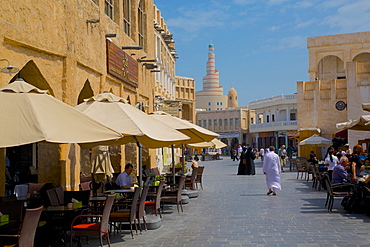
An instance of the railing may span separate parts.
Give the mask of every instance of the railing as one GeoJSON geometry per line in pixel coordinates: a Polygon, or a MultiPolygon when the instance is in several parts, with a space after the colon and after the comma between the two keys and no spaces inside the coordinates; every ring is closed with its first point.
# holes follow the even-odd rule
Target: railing
{"type": "Polygon", "coordinates": [[[249,102],[249,106],[254,106],[260,104],[268,103],[276,101],[285,100],[289,100],[296,99],[297,95],[295,94],[291,94],[289,95],[281,95],[272,97],[259,100],[249,102]]]}
{"type": "Polygon", "coordinates": [[[254,129],[269,128],[275,127],[288,126],[297,126],[297,121],[276,121],[278,122],[273,122],[258,124],[254,124],[250,125],[250,129],[254,129]]]}

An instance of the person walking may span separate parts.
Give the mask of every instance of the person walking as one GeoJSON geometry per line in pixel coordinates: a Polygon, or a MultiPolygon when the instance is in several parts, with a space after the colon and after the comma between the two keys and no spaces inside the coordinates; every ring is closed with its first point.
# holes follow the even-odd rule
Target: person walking
{"type": "Polygon", "coordinates": [[[281,168],[280,161],[280,157],[275,152],[275,147],[270,145],[269,152],[265,153],[263,167],[263,172],[266,176],[266,182],[268,190],[267,195],[271,194],[276,195],[276,191],[277,192],[281,190],[280,178],[281,168]]]}
{"type": "Polygon", "coordinates": [[[251,147],[248,147],[245,157],[246,157],[246,175],[255,175],[255,166],[254,161],[256,157],[254,152],[253,151],[251,147]]]}
{"type": "Polygon", "coordinates": [[[242,151],[240,155],[240,160],[238,168],[238,172],[237,175],[247,175],[247,159],[246,155],[247,149],[245,146],[242,149],[242,151]]]}
{"type": "Polygon", "coordinates": [[[280,156],[281,171],[284,172],[283,168],[286,164],[287,154],[287,150],[285,149],[285,145],[282,145],[278,152],[279,158],[280,156]]]}
{"type": "Polygon", "coordinates": [[[260,149],[260,153],[261,161],[264,161],[264,158],[265,150],[262,146],[260,149]]]}

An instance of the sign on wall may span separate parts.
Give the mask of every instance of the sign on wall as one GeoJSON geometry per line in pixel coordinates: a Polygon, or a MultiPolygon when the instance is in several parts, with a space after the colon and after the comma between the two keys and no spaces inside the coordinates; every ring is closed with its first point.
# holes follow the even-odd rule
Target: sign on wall
{"type": "Polygon", "coordinates": [[[138,62],[109,40],[106,40],[107,48],[107,73],[128,84],[134,87],[138,88],[138,62]]]}

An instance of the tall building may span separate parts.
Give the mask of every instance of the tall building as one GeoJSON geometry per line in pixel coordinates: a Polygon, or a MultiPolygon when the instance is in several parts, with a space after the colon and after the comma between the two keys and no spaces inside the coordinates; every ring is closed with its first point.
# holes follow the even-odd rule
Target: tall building
{"type": "MultiPolygon", "coordinates": [[[[320,134],[327,139],[340,138],[345,141],[348,137],[348,142],[351,148],[356,144],[361,143],[367,153],[369,149],[370,139],[370,131],[362,131],[347,130],[341,131],[336,128],[336,123],[348,121],[348,119],[357,119],[362,115],[370,114],[362,109],[361,104],[370,102],[370,32],[353,33],[313,37],[307,38],[307,44],[309,55],[309,68],[310,80],[297,82],[298,125],[299,135],[299,141],[314,134],[320,134]]],[[[311,149],[300,145],[299,150],[299,155],[307,157],[311,149]]],[[[326,150],[319,148],[316,151],[317,156],[321,158],[320,154],[325,155],[326,150]]]]}
{"type": "Polygon", "coordinates": [[[219,71],[215,69],[215,57],[214,46],[211,42],[208,48],[208,60],[206,66],[206,75],[203,79],[203,90],[196,92],[196,109],[204,109],[208,111],[213,110],[222,110],[227,108],[227,96],[223,95],[223,87],[219,85],[219,71]]]}

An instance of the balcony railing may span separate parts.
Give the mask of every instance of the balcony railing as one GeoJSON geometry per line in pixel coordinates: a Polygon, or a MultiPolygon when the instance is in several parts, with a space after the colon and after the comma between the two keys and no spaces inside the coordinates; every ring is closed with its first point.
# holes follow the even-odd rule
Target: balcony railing
{"type": "Polygon", "coordinates": [[[271,122],[267,123],[255,124],[250,125],[250,129],[257,129],[270,128],[274,127],[291,126],[297,126],[297,121],[279,121],[275,122],[271,122]]]}
{"type": "Polygon", "coordinates": [[[249,107],[261,104],[269,103],[271,102],[283,100],[292,100],[296,99],[297,95],[295,94],[292,94],[288,95],[281,95],[268,98],[258,100],[249,102],[249,107]]]}

